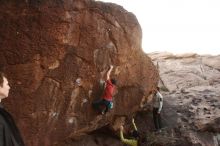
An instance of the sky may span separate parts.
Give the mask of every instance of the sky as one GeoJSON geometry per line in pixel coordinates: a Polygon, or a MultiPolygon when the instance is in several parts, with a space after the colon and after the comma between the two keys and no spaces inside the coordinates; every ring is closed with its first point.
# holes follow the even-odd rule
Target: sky
{"type": "Polygon", "coordinates": [[[118,4],[122,6],[127,10],[135,14],[141,26],[143,35],[142,42],[142,46],[143,50],[147,53],[154,52],[170,52],[175,54],[188,53],[207,54],[216,55],[220,54],[220,0],[100,0],[98,1],[110,2],[118,4]]]}

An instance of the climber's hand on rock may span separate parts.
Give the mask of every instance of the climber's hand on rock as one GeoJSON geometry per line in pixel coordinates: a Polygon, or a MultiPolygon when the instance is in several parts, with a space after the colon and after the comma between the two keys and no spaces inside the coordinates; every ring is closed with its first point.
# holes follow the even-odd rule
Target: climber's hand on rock
{"type": "Polygon", "coordinates": [[[132,119],[132,123],[134,123],[135,122],[133,117],[132,119]]]}
{"type": "Polygon", "coordinates": [[[122,132],[124,128],[121,124],[120,129],[122,132]]]}
{"type": "Polygon", "coordinates": [[[109,68],[112,69],[113,69],[113,65],[110,65],[109,68]]]}

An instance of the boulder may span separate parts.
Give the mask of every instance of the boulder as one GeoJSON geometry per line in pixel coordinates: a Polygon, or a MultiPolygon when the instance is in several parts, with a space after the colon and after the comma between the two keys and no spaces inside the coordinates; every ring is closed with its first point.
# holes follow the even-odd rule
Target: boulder
{"type": "Polygon", "coordinates": [[[0,63],[8,77],[11,87],[10,95],[4,102],[5,106],[13,114],[27,146],[48,146],[53,145],[70,138],[76,138],[89,132],[93,131],[106,125],[112,125],[117,118],[121,116],[130,116],[138,110],[141,100],[150,93],[148,92],[157,86],[159,75],[150,58],[142,52],[141,43],[142,35],[141,28],[135,16],[118,5],[87,0],[14,0],[10,1],[2,0],[0,4],[0,63]],[[99,115],[92,109],[91,104],[95,99],[100,98],[100,93],[99,80],[104,77],[110,63],[115,67],[111,75],[118,80],[117,89],[114,98],[114,108],[105,116],[99,115]]]}

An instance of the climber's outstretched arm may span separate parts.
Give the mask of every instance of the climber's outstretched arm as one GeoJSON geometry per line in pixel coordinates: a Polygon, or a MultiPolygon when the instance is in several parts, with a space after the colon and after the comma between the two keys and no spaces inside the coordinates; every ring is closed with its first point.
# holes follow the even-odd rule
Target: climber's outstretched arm
{"type": "Polygon", "coordinates": [[[134,123],[134,118],[132,118],[132,123],[135,130],[137,131],[137,128],[135,122],[134,123]]]}
{"type": "Polygon", "coordinates": [[[111,64],[110,67],[108,71],[106,77],[107,75],[106,80],[108,80],[110,79],[110,75],[113,68],[113,66],[111,64]]]}

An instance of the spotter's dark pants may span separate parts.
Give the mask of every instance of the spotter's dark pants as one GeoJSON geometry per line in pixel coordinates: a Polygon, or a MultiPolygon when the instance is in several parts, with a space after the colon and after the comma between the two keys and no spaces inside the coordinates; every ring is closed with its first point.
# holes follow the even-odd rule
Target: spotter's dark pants
{"type": "Polygon", "coordinates": [[[162,128],[162,126],[161,117],[159,113],[158,115],[158,108],[153,108],[153,117],[154,123],[156,130],[158,130],[162,128]]]}

